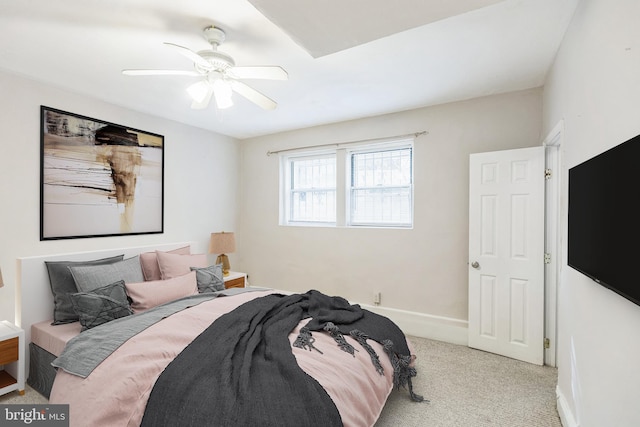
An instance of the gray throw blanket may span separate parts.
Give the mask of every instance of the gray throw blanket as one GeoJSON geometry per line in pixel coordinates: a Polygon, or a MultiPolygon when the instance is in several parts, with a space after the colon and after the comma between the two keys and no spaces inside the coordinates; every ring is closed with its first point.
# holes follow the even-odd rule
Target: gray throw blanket
{"type": "Polygon", "coordinates": [[[130,316],[125,316],[84,331],[69,341],[60,356],[51,363],[53,367],[62,369],[71,374],[85,378],[107,357],[111,354],[130,338],[166,317],[185,309],[220,296],[229,296],[251,291],[247,288],[231,288],[222,291],[209,293],[198,294],[182,298],[153,308],[144,312],[130,316]]]}
{"type": "MultiPolygon", "coordinates": [[[[289,295],[273,294],[255,299],[220,317],[177,356],[158,378],[150,395],[141,426],[275,426],[282,427],[341,426],[342,422],[337,408],[322,386],[299,367],[292,352],[288,336],[302,319],[312,317],[294,344],[298,347],[320,351],[314,347],[312,333],[318,331],[329,333],[344,351],[353,354],[354,349],[344,338],[343,334],[350,333],[371,356],[372,368],[383,374],[378,356],[368,343],[368,338],[382,343],[394,369],[394,383],[396,387],[408,386],[411,399],[422,402],[422,397],[413,393],[410,379],[416,375],[415,369],[409,366],[411,358],[404,334],[394,323],[387,318],[368,311],[339,297],[329,297],[317,291],[310,291],[304,294],[289,295]]],[[[327,369],[340,360],[327,360],[327,369]]]]}

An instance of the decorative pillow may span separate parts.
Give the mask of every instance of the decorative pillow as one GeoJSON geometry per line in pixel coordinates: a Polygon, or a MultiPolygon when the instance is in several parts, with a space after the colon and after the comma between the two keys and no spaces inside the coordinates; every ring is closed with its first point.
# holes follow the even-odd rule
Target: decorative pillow
{"type": "Polygon", "coordinates": [[[85,292],[75,293],[70,295],[73,306],[78,315],[83,331],[113,320],[133,314],[126,294],[124,281],[120,281],[101,287],[96,288],[90,292],[85,292]]]}
{"type": "Polygon", "coordinates": [[[138,313],[168,302],[184,297],[198,293],[198,289],[195,271],[188,274],[165,280],[147,281],[136,283],[125,283],[126,290],[132,301],[131,306],[134,313],[138,313]]]}
{"type": "MultiPolygon", "coordinates": [[[[140,259],[141,265],[143,272],[144,277],[146,281],[154,280],[158,280],[162,279],[158,263],[156,252],[146,252],[140,254],[140,259]]],[[[166,253],[175,254],[191,254],[190,246],[185,246],[185,247],[174,249],[175,250],[166,251],[166,253]]]]}
{"type": "Polygon", "coordinates": [[[71,266],[69,267],[78,291],[85,292],[89,292],[96,288],[121,280],[125,282],[140,282],[145,280],[142,271],[139,256],[135,256],[112,264],[91,266],[71,266]]]}
{"type": "Polygon", "coordinates": [[[48,272],[50,284],[54,299],[53,325],[69,323],[78,321],[78,316],[74,309],[71,301],[70,294],[78,292],[74,279],[68,267],[73,266],[98,265],[109,264],[123,260],[124,255],[118,255],[112,257],[87,261],[45,261],[48,272]]]}
{"type": "Polygon", "coordinates": [[[206,254],[197,254],[187,255],[173,254],[157,251],[156,252],[158,263],[161,274],[161,278],[164,280],[172,278],[186,274],[190,272],[190,267],[207,267],[208,263],[206,254]]]}
{"type": "Polygon", "coordinates": [[[225,289],[224,278],[222,264],[217,264],[211,266],[202,268],[194,267],[190,267],[192,271],[196,271],[196,277],[198,289],[200,293],[220,291],[225,289]]]}

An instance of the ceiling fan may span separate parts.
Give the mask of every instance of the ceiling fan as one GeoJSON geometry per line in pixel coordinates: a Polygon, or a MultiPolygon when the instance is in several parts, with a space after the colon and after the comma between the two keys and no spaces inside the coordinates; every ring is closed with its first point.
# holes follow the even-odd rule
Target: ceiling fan
{"type": "Polygon", "coordinates": [[[171,43],[163,43],[194,62],[194,70],[131,69],[126,69],[121,72],[126,75],[137,76],[162,75],[178,75],[200,77],[199,81],[189,86],[187,90],[193,101],[190,108],[203,109],[207,107],[213,97],[219,110],[233,106],[232,93],[236,92],[250,101],[263,108],[269,110],[275,109],[277,105],[275,101],[240,80],[245,79],[288,80],[288,73],[281,66],[236,66],[232,57],[225,53],[218,50],[219,45],[225,40],[225,34],[223,30],[214,26],[208,26],[203,31],[205,39],[212,45],[211,49],[196,52],[188,48],[171,43]]]}

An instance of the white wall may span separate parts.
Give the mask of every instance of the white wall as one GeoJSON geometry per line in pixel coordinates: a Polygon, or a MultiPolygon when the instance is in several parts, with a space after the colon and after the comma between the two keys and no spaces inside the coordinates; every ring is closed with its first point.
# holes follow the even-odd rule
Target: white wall
{"type": "Polygon", "coordinates": [[[232,138],[121,108],[17,76],[0,71],[0,220],[0,264],[5,284],[0,290],[0,319],[14,321],[15,271],[17,257],[143,245],[161,242],[194,241],[199,243],[201,251],[206,251],[210,232],[235,229],[238,182],[237,171],[239,163],[238,142],[232,138]],[[40,104],[51,107],[163,135],[165,139],[164,234],[50,241],[39,242],[40,182],[40,104]]]}
{"type": "Polygon", "coordinates": [[[314,288],[330,294],[338,294],[356,302],[372,305],[374,291],[382,291],[382,306],[424,314],[467,321],[468,229],[468,169],[470,153],[533,146],[541,142],[541,89],[494,96],[262,137],[242,141],[240,232],[238,238],[239,257],[234,268],[249,273],[252,284],[299,292],[314,288]],[[266,156],[266,151],[328,143],[343,142],[412,133],[423,130],[430,132],[416,140],[414,152],[415,178],[415,217],[413,230],[395,229],[286,227],[278,225],[279,155],[266,156]]]}
{"type": "MultiPolygon", "coordinates": [[[[546,83],[544,93],[544,130],[549,131],[559,120],[564,119],[565,129],[562,153],[563,159],[563,227],[566,231],[567,172],[569,168],[640,133],[640,27],[638,23],[640,4],[639,0],[582,0],[579,4],[546,83]]],[[[566,426],[596,427],[607,426],[640,426],[638,399],[640,395],[640,307],[566,266],[566,245],[563,249],[564,258],[558,295],[558,378],[559,409],[566,426]]]]}

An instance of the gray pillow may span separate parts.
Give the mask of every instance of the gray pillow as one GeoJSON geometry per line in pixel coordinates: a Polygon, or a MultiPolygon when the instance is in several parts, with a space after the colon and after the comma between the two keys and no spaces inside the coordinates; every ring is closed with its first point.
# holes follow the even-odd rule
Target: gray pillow
{"type": "Polygon", "coordinates": [[[218,264],[202,268],[194,267],[190,267],[191,270],[196,272],[196,279],[199,293],[212,292],[224,290],[225,288],[222,264],[218,264]]]}
{"type": "Polygon", "coordinates": [[[70,266],[99,265],[108,264],[123,260],[124,255],[118,255],[112,257],[87,261],[45,261],[48,272],[51,290],[54,298],[53,325],[69,323],[78,321],[78,316],[74,309],[70,298],[70,294],[78,292],[75,282],[68,267],[70,266]]]}
{"type": "Polygon", "coordinates": [[[85,266],[71,266],[69,267],[78,291],[85,292],[89,292],[97,288],[122,280],[126,283],[133,282],[143,282],[144,278],[140,262],[139,256],[135,256],[121,261],[105,265],[85,266]]]}
{"type": "Polygon", "coordinates": [[[85,292],[75,293],[70,295],[73,306],[78,315],[83,331],[122,317],[128,316],[133,313],[128,300],[125,288],[124,281],[120,281],[101,287],[97,288],[90,292],[85,292]]]}

